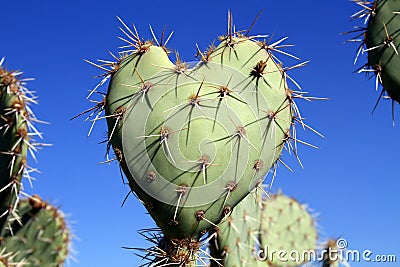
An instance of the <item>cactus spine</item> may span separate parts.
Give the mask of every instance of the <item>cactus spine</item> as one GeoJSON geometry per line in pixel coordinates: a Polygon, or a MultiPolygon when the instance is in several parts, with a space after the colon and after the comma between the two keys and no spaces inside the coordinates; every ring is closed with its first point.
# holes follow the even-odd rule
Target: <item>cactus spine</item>
{"type": "Polygon", "coordinates": [[[381,84],[382,88],[378,103],[385,94],[392,99],[392,108],[396,102],[400,102],[400,78],[397,71],[400,67],[400,57],[399,53],[400,43],[400,37],[399,32],[400,26],[400,5],[399,1],[393,0],[385,0],[365,1],[357,0],[356,3],[363,9],[352,16],[360,19],[368,25],[351,32],[360,32],[352,41],[361,41],[357,56],[366,52],[368,53],[368,60],[366,64],[360,68],[359,72],[374,73],[376,77],[376,90],[381,84]]]}

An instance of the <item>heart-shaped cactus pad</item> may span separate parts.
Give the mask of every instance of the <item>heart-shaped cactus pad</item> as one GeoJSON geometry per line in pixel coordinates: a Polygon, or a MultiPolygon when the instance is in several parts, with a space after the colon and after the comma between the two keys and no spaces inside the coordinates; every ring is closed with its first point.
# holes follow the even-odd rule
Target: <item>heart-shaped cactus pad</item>
{"type": "MultiPolygon", "coordinates": [[[[179,248],[180,252],[174,254],[185,254],[185,249],[195,250],[197,241],[213,226],[217,225],[221,219],[251,191],[262,183],[270,169],[278,162],[283,148],[293,137],[293,126],[296,120],[302,120],[292,98],[303,96],[289,89],[287,70],[273,54],[274,50],[280,52],[281,40],[272,44],[241,32],[233,32],[232,19],[229,15],[228,34],[219,38],[219,46],[211,46],[205,53],[198,50],[199,62],[183,63],[177,53],[175,63],[171,62],[168,49],[162,41],[142,41],[134,27],[121,28],[126,37],[122,38],[130,47],[127,51],[121,52],[116,62],[101,61],[102,64],[93,64],[107,71],[100,85],[110,78],[105,98],[93,108],[99,111],[105,110],[108,127],[108,142],[112,147],[132,190],[145,206],[168,241],[167,250],[179,248]]],[[[98,112],[94,122],[101,117],[98,112]]]]}

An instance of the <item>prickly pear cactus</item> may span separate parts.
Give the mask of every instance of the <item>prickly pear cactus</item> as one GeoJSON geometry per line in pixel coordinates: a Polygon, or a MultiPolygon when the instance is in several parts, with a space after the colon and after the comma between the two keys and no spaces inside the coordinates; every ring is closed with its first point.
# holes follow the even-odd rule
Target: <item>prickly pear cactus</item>
{"type": "Polygon", "coordinates": [[[214,237],[210,241],[210,249],[211,253],[210,267],[224,266],[235,267],[255,266],[257,263],[257,252],[260,246],[259,239],[259,230],[261,222],[262,200],[261,189],[256,189],[243,199],[223,221],[218,226],[213,234],[210,234],[214,237]]]}
{"type": "Polygon", "coordinates": [[[312,255],[307,252],[316,250],[317,244],[317,232],[314,219],[307,210],[305,206],[300,204],[295,200],[282,194],[278,194],[272,196],[264,202],[260,232],[261,247],[264,252],[265,261],[271,266],[278,267],[283,267],[298,266],[310,260],[312,255]],[[283,250],[287,254],[278,256],[279,250],[283,250]]]}
{"type": "Polygon", "coordinates": [[[360,68],[360,72],[374,73],[376,77],[376,87],[377,91],[380,84],[383,87],[378,102],[386,93],[393,101],[400,102],[400,76],[397,74],[400,67],[400,57],[399,53],[400,41],[400,37],[399,33],[400,27],[400,2],[396,0],[386,0],[364,1],[359,0],[355,1],[362,9],[353,15],[354,18],[360,18],[367,26],[359,28],[351,32],[360,32],[352,41],[357,41],[361,42],[357,55],[367,53],[368,55],[368,62],[364,66],[360,68]]]}
{"type": "MultiPolygon", "coordinates": [[[[216,226],[224,216],[264,180],[267,173],[280,159],[281,151],[286,144],[297,156],[294,126],[295,122],[303,122],[293,98],[305,98],[302,93],[289,90],[287,79],[294,81],[288,74],[288,70],[304,65],[304,63],[285,69],[272,52],[280,50],[282,40],[272,44],[262,41],[257,41],[255,36],[233,31],[232,15],[228,15],[228,35],[219,37],[220,43],[217,47],[211,46],[207,52],[198,51],[201,61],[184,63],[177,52],[175,64],[171,60],[164,40],[145,41],[139,37],[135,27],[131,28],[123,23],[122,31],[126,36],[121,39],[127,42],[129,49],[114,57],[117,62],[103,61],[93,64],[106,72],[100,86],[110,79],[106,96],[88,111],[94,122],[105,117],[108,125],[108,144],[112,147],[131,188],[142,202],[164,234],[163,243],[170,261],[185,265],[193,264],[200,238],[211,228],[216,226]],[[105,116],[100,115],[105,109],[105,116]]],[[[91,94],[97,91],[97,86],[91,94]]]]}
{"type": "Polygon", "coordinates": [[[30,266],[63,266],[68,255],[71,236],[65,221],[64,216],[58,209],[41,200],[39,196],[36,195],[28,199],[21,200],[18,204],[18,213],[20,217],[19,221],[14,221],[11,225],[11,229],[5,233],[0,238],[0,242],[1,248],[5,248],[5,252],[13,256],[11,262],[24,262],[30,266]]]}
{"type": "Polygon", "coordinates": [[[31,96],[24,86],[26,82],[20,78],[21,73],[17,71],[8,71],[2,67],[3,59],[0,62],[0,231],[5,225],[9,214],[14,213],[18,195],[22,185],[21,181],[26,167],[26,162],[27,152],[30,145],[30,138],[28,135],[29,130],[28,125],[34,116],[30,111],[28,104],[33,101],[31,96]]]}

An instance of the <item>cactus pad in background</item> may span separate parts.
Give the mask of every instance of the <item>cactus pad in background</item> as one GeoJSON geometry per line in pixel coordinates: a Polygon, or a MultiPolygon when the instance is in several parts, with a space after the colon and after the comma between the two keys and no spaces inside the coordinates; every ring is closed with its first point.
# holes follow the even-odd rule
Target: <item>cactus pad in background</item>
{"type": "Polygon", "coordinates": [[[264,205],[262,213],[260,236],[261,246],[265,252],[266,260],[270,266],[281,267],[299,266],[305,262],[309,261],[312,254],[307,252],[315,251],[318,237],[314,219],[305,206],[300,204],[295,200],[282,194],[277,194],[264,201],[264,205]],[[282,262],[277,255],[280,250],[287,252],[282,262]],[[299,259],[298,261],[291,260],[291,257],[299,259]]]}
{"type": "Polygon", "coordinates": [[[211,254],[214,258],[211,262],[211,266],[241,267],[250,266],[269,266],[280,267],[299,266],[312,259],[317,247],[317,232],[314,220],[306,208],[293,199],[281,194],[273,195],[270,199],[265,196],[260,189],[252,192],[234,208],[232,214],[223,221],[218,227],[215,233],[216,238],[210,241],[210,248],[211,254]],[[278,256],[281,250],[285,252],[286,256],[278,256]],[[301,259],[298,261],[291,260],[290,257],[301,259]]]}
{"type": "Polygon", "coordinates": [[[33,153],[36,150],[35,145],[30,139],[36,135],[40,135],[35,129],[32,124],[36,119],[28,105],[35,102],[35,98],[30,91],[25,88],[25,84],[28,79],[21,79],[21,72],[17,71],[8,71],[2,65],[4,60],[0,60],[0,230],[4,227],[7,220],[8,215],[14,213],[18,197],[22,184],[21,180],[24,174],[28,176],[31,170],[27,169],[26,160],[28,150],[33,153]]]}
{"type": "Polygon", "coordinates": [[[262,200],[261,189],[256,189],[243,199],[238,205],[234,207],[232,213],[221,222],[212,234],[213,237],[210,241],[210,249],[212,258],[210,262],[212,267],[222,266],[237,267],[254,266],[257,262],[256,256],[260,246],[259,239],[259,230],[261,222],[262,200]]]}
{"type": "Polygon", "coordinates": [[[0,238],[0,242],[1,248],[5,248],[5,253],[11,253],[12,257],[11,262],[25,262],[30,266],[52,266],[56,267],[63,266],[68,255],[71,236],[66,224],[64,216],[57,208],[52,206],[46,202],[42,201],[39,196],[35,195],[29,199],[24,199],[19,202],[17,207],[20,222],[14,221],[11,225],[11,230],[7,231],[0,238]]]}
{"type": "MultiPolygon", "coordinates": [[[[172,63],[168,56],[167,41],[145,41],[139,37],[135,27],[131,28],[126,25],[121,29],[125,36],[122,40],[127,42],[129,49],[120,53],[115,62],[102,60],[99,64],[90,63],[106,71],[100,85],[111,78],[105,98],[97,102],[96,106],[88,110],[94,122],[106,117],[108,126],[108,143],[113,147],[116,157],[127,178],[132,191],[138,196],[164,234],[163,241],[164,252],[172,263],[187,265],[194,263],[201,236],[213,227],[251,191],[262,183],[268,171],[279,162],[282,149],[285,145],[297,155],[295,123],[299,122],[305,127],[312,129],[304,124],[294,100],[300,98],[313,99],[288,88],[289,70],[304,65],[303,63],[285,69],[272,52],[280,52],[281,43],[285,38],[273,44],[255,40],[264,36],[248,36],[248,31],[233,32],[232,16],[229,12],[227,35],[220,37],[220,44],[216,47],[212,46],[204,53],[198,50],[201,61],[193,63],[183,63],[176,52],[176,62],[172,63]],[[105,109],[105,116],[100,115],[105,109]]],[[[91,93],[97,92],[98,85],[91,93]]]]}
{"type": "Polygon", "coordinates": [[[399,53],[400,43],[400,2],[396,0],[385,0],[365,1],[357,0],[356,3],[363,8],[351,17],[360,19],[367,25],[363,27],[357,27],[353,32],[359,33],[352,41],[356,41],[361,42],[357,55],[356,60],[360,54],[368,53],[368,61],[364,66],[360,68],[359,72],[375,73],[376,78],[376,90],[382,84],[382,89],[378,101],[386,94],[391,98],[393,108],[395,101],[400,103],[400,75],[397,73],[400,68],[400,57],[399,53]]]}

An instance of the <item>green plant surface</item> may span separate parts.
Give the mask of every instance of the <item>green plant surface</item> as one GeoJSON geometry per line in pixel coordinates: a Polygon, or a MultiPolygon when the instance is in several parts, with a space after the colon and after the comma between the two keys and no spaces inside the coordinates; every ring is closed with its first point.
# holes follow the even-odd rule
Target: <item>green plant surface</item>
{"type": "Polygon", "coordinates": [[[398,53],[400,46],[400,13],[400,2],[393,0],[383,0],[374,2],[366,32],[365,42],[368,52],[368,64],[375,70],[379,80],[382,84],[384,89],[393,100],[400,102],[400,76],[397,74],[400,67],[400,56],[398,53]]]}
{"type": "Polygon", "coordinates": [[[281,267],[298,266],[310,260],[308,252],[316,250],[318,237],[314,218],[308,211],[306,207],[295,200],[282,194],[276,194],[265,200],[262,215],[262,220],[260,230],[260,242],[265,254],[265,260],[270,266],[281,267]],[[277,254],[281,251],[286,253],[281,256],[277,254]]]}
{"type": "Polygon", "coordinates": [[[5,248],[7,253],[13,253],[12,262],[26,262],[28,266],[59,267],[64,266],[64,263],[68,256],[71,237],[70,232],[67,226],[64,216],[58,208],[52,206],[46,202],[42,201],[39,196],[35,195],[33,197],[19,201],[18,206],[19,221],[14,221],[11,225],[11,230],[3,235],[0,239],[1,248],[5,248]]]}
{"type": "Polygon", "coordinates": [[[234,207],[232,212],[219,224],[214,233],[214,238],[210,240],[210,249],[212,258],[211,263],[211,267],[224,266],[236,267],[253,266],[257,265],[256,253],[260,245],[259,240],[259,230],[261,222],[262,202],[262,192],[260,189],[256,189],[243,199],[238,205],[234,207]]]}
{"type": "Polygon", "coordinates": [[[15,209],[18,197],[22,184],[22,179],[26,166],[26,162],[27,152],[30,145],[30,137],[28,136],[29,130],[28,125],[31,113],[27,107],[30,101],[30,97],[24,87],[25,82],[20,78],[21,73],[17,71],[8,71],[2,67],[3,59],[0,63],[0,232],[6,225],[7,219],[15,216],[15,209]]]}

